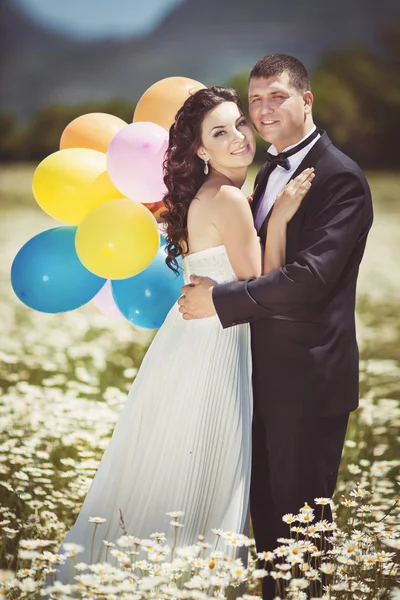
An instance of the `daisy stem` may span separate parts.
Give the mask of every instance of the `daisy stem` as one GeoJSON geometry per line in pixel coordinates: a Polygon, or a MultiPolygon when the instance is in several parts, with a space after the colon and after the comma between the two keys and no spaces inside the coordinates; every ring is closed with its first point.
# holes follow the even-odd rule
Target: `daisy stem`
{"type": "Polygon", "coordinates": [[[98,524],[99,523],[95,523],[95,525],[92,537],[91,546],[90,563],[91,565],[93,561],[94,541],[96,532],[96,531],[98,524]]]}
{"type": "Polygon", "coordinates": [[[395,503],[389,508],[382,518],[376,521],[378,523],[384,520],[392,511],[397,505],[399,501],[399,499],[396,499],[395,503]]]}
{"type": "Polygon", "coordinates": [[[177,540],[178,531],[176,530],[179,528],[175,527],[174,538],[174,542],[171,554],[171,557],[172,561],[174,560],[174,556],[177,540]]]}
{"type": "Polygon", "coordinates": [[[70,585],[74,584],[73,583],[73,577],[76,560],[76,558],[74,555],[72,558],[71,556],[70,569],[70,585]]]}

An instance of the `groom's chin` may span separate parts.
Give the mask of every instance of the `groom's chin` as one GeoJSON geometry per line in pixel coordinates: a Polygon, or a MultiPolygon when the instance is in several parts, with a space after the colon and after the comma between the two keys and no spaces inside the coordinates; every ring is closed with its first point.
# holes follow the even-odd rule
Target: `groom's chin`
{"type": "Polygon", "coordinates": [[[259,134],[262,139],[268,144],[272,145],[274,144],[274,140],[272,139],[268,136],[264,136],[260,134],[259,134]]]}
{"type": "Polygon", "coordinates": [[[266,142],[270,144],[273,144],[275,139],[275,136],[271,135],[272,132],[269,132],[264,129],[265,128],[259,128],[261,129],[257,129],[257,132],[262,139],[266,142]]]}

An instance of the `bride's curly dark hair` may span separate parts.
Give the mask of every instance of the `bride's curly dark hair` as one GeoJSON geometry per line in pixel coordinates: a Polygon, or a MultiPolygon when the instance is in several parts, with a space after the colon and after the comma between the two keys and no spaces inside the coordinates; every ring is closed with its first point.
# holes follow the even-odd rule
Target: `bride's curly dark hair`
{"type": "Polygon", "coordinates": [[[187,99],[176,115],[175,120],[169,131],[169,144],[163,165],[164,171],[164,182],[167,188],[163,201],[167,210],[160,215],[166,225],[166,232],[167,242],[166,246],[167,254],[166,262],[169,268],[179,274],[179,267],[177,259],[189,251],[187,224],[188,209],[191,202],[207,177],[204,173],[204,161],[199,158],[196,153],[202,142],[201,133],[202,124],[206,114],[220,104],[227,101],[234,102],[243,114],[243,108],[238,93],[233,89],[214,86],[210,88],[202,89],[196,92],[187,99]]]}

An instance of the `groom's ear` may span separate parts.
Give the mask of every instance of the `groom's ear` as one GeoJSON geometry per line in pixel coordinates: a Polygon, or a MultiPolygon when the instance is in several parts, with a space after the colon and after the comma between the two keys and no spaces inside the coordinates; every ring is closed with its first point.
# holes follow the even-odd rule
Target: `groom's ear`
{"type": "Polygon", "coordinates": [[[310,114],[312,110],[313,100],[313,94],[310,92],[312,91],[306,91],[303,96],[304,105],[305,111],[306,114],[310,114]]]}

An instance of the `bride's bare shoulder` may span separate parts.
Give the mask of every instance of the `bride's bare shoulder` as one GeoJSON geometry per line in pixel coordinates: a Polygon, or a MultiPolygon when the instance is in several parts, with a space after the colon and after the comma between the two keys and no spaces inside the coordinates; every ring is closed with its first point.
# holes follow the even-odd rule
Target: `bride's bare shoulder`
{"type": "Polygon", "coordinates": [[[213,201],[216,200],[222,202],[226,201],[230,199],[246,200],[245,196],[241,190],[232,184],[215,181],[216,182],[206,182],[198,191],[196,195],[196,199],[199,200],[213,201]]]}
{"type": "Polygon", "coordinates": [[[233,185],[225,184],[220,186],[215,195],[215,200],[221,203],[230,202],[228,201],[244,202],[248,203],[247,199],[243,192],[238,188],[233,185]]]}

